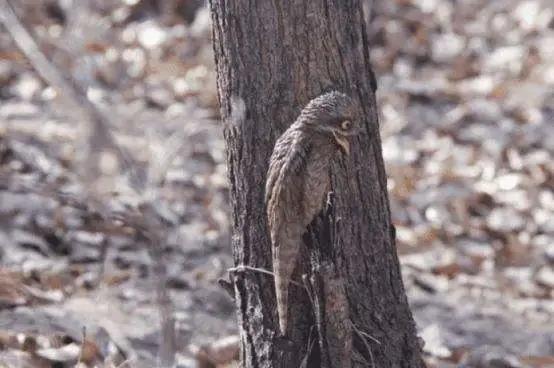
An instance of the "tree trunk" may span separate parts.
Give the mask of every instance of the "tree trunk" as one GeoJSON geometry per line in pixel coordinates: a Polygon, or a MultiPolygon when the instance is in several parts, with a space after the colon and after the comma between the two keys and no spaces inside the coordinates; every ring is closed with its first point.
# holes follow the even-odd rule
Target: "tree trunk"
{"type": "Polygon", "coordinates": [[[232,247],[235,265],[271,270],[271,250],[264,205],[264,187],[269,158],[277,138],[295,120],[303,106],[313,97],[334,89],[348,93],[361,104],[364,132],[352,142],[350,157],[336,159],[331,170],[333,197],[327,213],[316,220],[305,238],[306,245],[294,280],[306,286],[290,285],[289,325],[294,326],[287,341],[279,337],[273,281],[272,276],[248,268],[232,273],[241,338],[241,359],[243,367],[423,367],[416,333],[401,278],[388,202],[386,178],[382,156],[375,98],[375,81],[369,61],[369,52],[361,0],[278,0],[211,0],[214,48],[218,78],[218,90],[225,135],[233,221],[232,247]]]}

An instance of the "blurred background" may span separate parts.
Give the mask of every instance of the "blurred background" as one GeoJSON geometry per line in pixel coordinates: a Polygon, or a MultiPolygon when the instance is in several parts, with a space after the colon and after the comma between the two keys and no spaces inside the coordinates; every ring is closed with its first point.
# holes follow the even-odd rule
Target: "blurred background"
{"type": "MultiPolygon", "coordinates": [[[[0,35],[0,367],[155,367],[160,343],[161,286],[166,284],[175,325],[178,367],[234,367],[237,341],[233,300],[216,282],[231,266],[227,183],[224,146],[218,110],[209,13],[202,0],[19,0],[11,2],[22,24],[31,32],[50,63],[76,82],[106,115],[115,142],[130,154],[140,175],[164,177],[138,193],[111,154],[98,155],[81,116],[55,89],[43,82],[4,26],[0,35]],[[130,213],[151,203],[163,233],[158,244],[115,215],[130,213]]],[[[406,288],[430,367],[554,367],[554,4],[549,0],[375,0],[367,3],[372,61],[377,76],[382,135],[391,205],[406,288]]]]}

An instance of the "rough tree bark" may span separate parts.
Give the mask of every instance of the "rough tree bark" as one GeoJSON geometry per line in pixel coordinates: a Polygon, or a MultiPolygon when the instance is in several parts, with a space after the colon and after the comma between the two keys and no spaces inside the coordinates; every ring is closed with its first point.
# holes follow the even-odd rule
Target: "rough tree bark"
{"type": "Polygon", "coordinates": [[[276,139],[295,119],[304,105],[312,98],[326,91],[337,89],[347,93],[360,102],[364,132],[352,142],[352,154],[347,158],[338,158],[332,165],[333,200],[327,214],[316,220],[305,238],[306,247],[295,278],[307,288],[290,285],[290,325],[294,326],[288,342],[278,338],[278,325],[272,276],[248,269],[232,273],[241,335],[241,359],[243,367],[381,367],[423,367],[418,341],[401,278],[390,214],[375,102],[375,80],[370,66],[368,45],[361,0],[259,0],[253,1],[211,0],[214,48],[218,78],[218,89],[225,135],[233,221],[232,247],[235,265],[271,270],[271,252],[264,207],[264,186],[269,157],[276,139]]]}

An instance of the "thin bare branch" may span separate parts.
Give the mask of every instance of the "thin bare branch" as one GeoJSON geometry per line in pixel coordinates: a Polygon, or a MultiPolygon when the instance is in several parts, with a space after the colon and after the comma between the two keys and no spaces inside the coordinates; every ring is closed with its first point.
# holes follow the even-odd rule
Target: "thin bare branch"
{"type": "Polygon", "coordinates": [[[204,126],[200,127],[193,126],[193,128],[180,130],[172,134],[167,140],[165,145],[165,149],[160,158],[154,163],[152,163],[148,176],[148,187],[155,187],[163,184],[166,175],[169,168],[178,155],[187,156],[192,148],[191,146],[187,146],[188,142],[191,142],[194,136],[208,129],[204,126]],[[185,152],[183,152],[185,148],[189,149],[185,152]]]}
{"type": "MultiPolygon", "coordinates": [[[[139,167],[116,142],[110,131],[110,120],[108,116],[87,98],[86,87],[80,86],[71,75],[65,76],[60,73],[58,68],[46,58],[31,35],[20,22],[8,0],[0,0],[0,20],[18,47],[44,81],[57,90],[60,97],[67,101],[84,119],[87,123],[84,128],[89,128],[88,144],[90,149],[99,150],[108,149],[115,154],[124,172],[129,173],[131,187],[142,197],[143,203],[138,214],[134,217],[131,213],[124,214],[124,220],[142,233],[148,241],[150,254],[154,264],[153,273],[156,285],[156,299],[160,313],[161,325],[161,337],[159,354],[160,364],[164,367],[173,367],[176,349],[175,330],[175,325],[173,317],[173,306],[166,287],[167,281],[167,273],[163,256],[163,251],[166,240],[153,204],[159,198],[155,189],[152,195],[146,198],[144,188],[151,182],[139,176],[139,167]]],[[[100,213],[106,219],[111,218],[114,214],[105,206],[100,203],[100,213]]],[[[180,150],[175,149],[163,165],[168,166],[180,150]]]]}
{"type": "MultiPolygon", "coordinates": [[[[239,266],[228,268],[227,272],[243,272],[250,271],[262,273],[270,276],[275,277],[275,274],[273,272],[260,268],[258,268],[250,266],[243,265],[239,265],[239,266]]],[[[304,289],[306,287],[305,286],[293,280],[289,280],[290,283],[294,285],[304,289]]]]}
{"type": "Polygon", "coordinates": [[[107,147],[115,152],[125,171],[131,175],[131,184],[135,190],[141,190],[145,183],[138,178],[138,170],[132,159],[115,141],[109,129],[109,117],[87,98],[86,90],[72,79],[64,77],[54,65],[48,60],[26,28],[22,25],[8,0],[0,0],[0,20],[14,41],[16,45],[25,56],[42,79],[57,91],[59,95],[86,118],[91,128],[90,143],[96,147],[107,147]]]}

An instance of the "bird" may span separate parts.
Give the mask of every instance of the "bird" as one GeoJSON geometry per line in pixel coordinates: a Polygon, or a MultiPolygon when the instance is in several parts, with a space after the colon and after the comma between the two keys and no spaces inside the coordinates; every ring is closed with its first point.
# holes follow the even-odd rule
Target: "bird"
{"type": "Polygon", "coordinates": [[[318,96],[308,102],[294,122],[277,140],[270,158],[265,187],[265,205],[271,242],[273,270],[280,336],[286,336],[288,321],[288,289],[302,243],[302,237],[308,226],[323,209],[330,189],[330,165],[334,157],[341,153],[347,157],[350,153],[350,139],[361,131],[360,126],[356,119],[356,107],[352,98],[340,91],[331,91],[318,96]]]}

